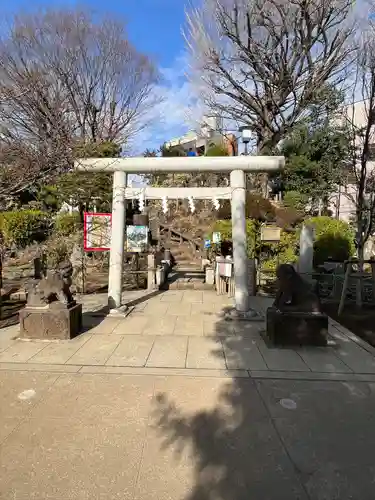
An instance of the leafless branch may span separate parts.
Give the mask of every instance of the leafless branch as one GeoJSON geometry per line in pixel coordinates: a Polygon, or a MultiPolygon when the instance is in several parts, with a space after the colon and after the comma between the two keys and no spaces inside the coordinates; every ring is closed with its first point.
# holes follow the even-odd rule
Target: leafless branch
{"type": "Polygon", "coordinates": [[[351,143],[351,157],[349,161],[349,167],[354,187],[354,195],[350,197],[354,204],[357,232],[358,254],[360,261],[364,259],[364,248],[367,241],[374,231],[375,227],[375,165],[374,160],[375,128],[375,54],[374,33],[368,32],[362,39],[356,64],[350,103],[346,109],[344,117],[349,132],[348,137],[351,143]]]}
{"type": "Polygon", "coordinates": [[[337,85],[345,79],[347,68],[353,57],[351,10],[352,2],[348,0],[266,0],[203,0],[202,7],[188,11],[188,28],[185,35],[191,55],[192,68],[190,77],[197,85],[207,107],[224,118],[248,124],[256,135],[258,151],[272,149],[287,132],[304,117],[308,108],[319,100],[322,87],[328,84],[337,85]]]}
{"type": "Polygon", "coordinates": [[[0,186],[0,197],[26,187],[50,174],[65,171],[72,166],[75,144],[110,141],[125,146],[145,124],[145,115],[155,103],[152,91],[158,80],[157,71],[148,57],[137,51],[128,40],[123,23],[109,18],[98,20],[87,11],[61,10],[51,10],[42,13],[17,16],[10,29],[0,41],[0,145],[1,177],[6,178],[9,172],[19,171],[20,175],[14,189],[5,184],[0,186]]]}

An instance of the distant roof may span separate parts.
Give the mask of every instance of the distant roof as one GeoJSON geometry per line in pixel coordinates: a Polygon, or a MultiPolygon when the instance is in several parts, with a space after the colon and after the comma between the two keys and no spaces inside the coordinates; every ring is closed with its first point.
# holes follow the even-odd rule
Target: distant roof
{"type": "Polygon", "coordinates": [[[194,141],[198,138],[196,133],[192,131],[180,137],[174,138],[167,142],[166,145],[169,147],[177,146],[178,145],[183,144],[194,141]]]}

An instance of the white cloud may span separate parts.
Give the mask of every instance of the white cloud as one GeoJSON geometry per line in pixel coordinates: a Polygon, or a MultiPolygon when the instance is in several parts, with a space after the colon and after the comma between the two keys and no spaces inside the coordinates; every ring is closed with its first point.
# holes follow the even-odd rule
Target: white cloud
{"type": "Polygon", "coordinates": [[[139,135],[136,142],[137,146],[135,151],[138,155],[146,149],[150,149],[157,148],[166,141],[178,136],[182,135],[195,127],[195,123],[201,115],[201,109],[195,94],[185,75],[188,68],[186,56],[182,55],[175,59],[172,66],[168,68],[161,68],[160,71],[162,79],[160,84],[155,89],[155,95],[163,101],[153,109],[149,114],[146,121],[150,123],[139,135]]]}
{"type": "MultiPolygon", "coordinates": [[[[195,79],[191,82],[186,78],[186,73],[193,71],[190,67],[188,58],[186,54],[182,54],[174,60],[170,67],[160,69],[161,77],[161,82],[155,89],[155,96],[161,98],[162,102],[151,110],[145,121],[148,125],[138,134],[131,154],[140,155],[147,149],[157,149],[165,142],[182,135],[191,130],[199,130],[205,111],[205,107],[197,96],[204,93],[205,87],[200,79],[195,79]]],[[[224,129],[228,132],[237,133],[240,123],[225,118],[223,122],[224,129]]]]}

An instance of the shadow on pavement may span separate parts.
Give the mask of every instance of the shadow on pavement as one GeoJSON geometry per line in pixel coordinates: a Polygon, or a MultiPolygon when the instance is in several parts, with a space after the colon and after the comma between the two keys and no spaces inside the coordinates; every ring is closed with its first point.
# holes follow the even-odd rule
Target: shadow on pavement
{"type": "MultiPolygon", "coordinates": [[[[187,450],[191,452],[194,465],[194,484],[190,493],[181,500],[373,500],[375,492],[375,464],[373,457],[375,442],[375,384],[322,381],[279,380],[265,379],[256,381],[249,378],[233,376],[222,380],[221,390],[214,408],[191,413],[181,407],[165,393],[156,394],[154,399],[153,424],[161,439],[161,451],[171,448],[177,457],[187,450]]],[[[226,343],[226,358],[232,356],[240,360],[243,355],[240,341],[226,343]]],[[[220,333],[227,322],[223,319],[217,323],[217,332],[214,337],[218,347],[216,356],[222,356],[222,338],[220,333]]],[[[239,333],[239,339],[247,335],[239,333]]]]}

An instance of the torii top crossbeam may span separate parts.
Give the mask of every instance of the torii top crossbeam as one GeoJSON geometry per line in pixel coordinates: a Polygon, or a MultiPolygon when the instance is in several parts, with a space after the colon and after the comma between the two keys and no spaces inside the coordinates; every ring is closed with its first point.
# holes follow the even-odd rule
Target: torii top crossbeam
{"type": "Polygon", "coordinates": [[[278,170],[283,168],[285,160],[283,156],[226,156],[224,157],[138,157],[116,158],[94,158],[82,159],[75,162],[75,168],[82,171],[104,171],[111,172],[120,171],[137,174],[143,174],[155,172],[175,173],[180,172],[230,172],[234,170],[241,170],[245,172],[269,172],[278,170]]]}

